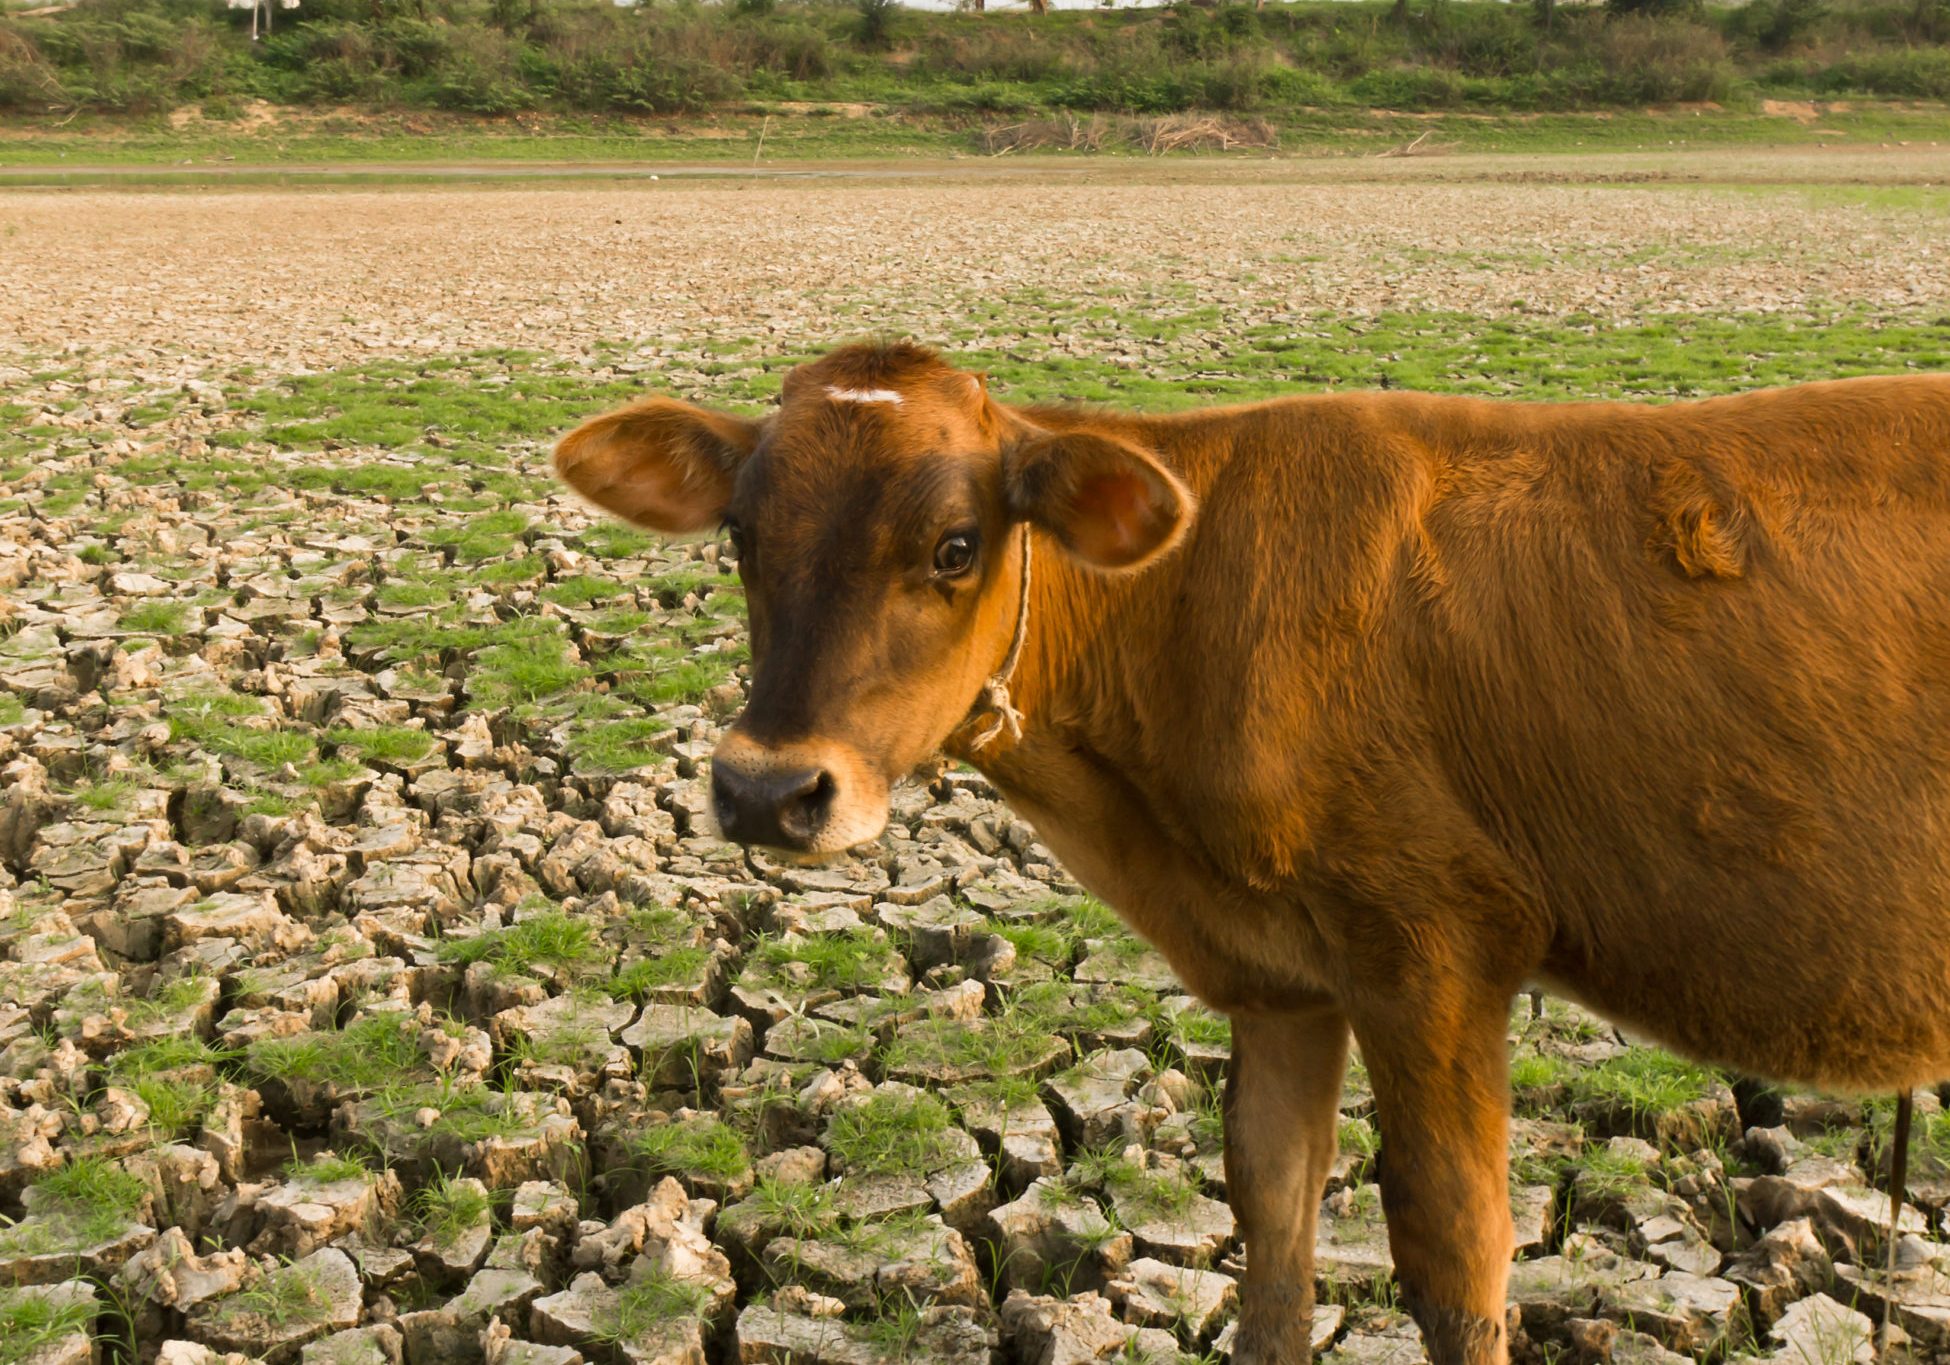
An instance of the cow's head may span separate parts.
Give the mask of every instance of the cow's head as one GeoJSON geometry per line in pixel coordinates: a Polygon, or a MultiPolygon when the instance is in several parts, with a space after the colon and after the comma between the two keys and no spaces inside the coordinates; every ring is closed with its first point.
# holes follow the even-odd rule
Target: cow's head
{"type": "Polygon", "coordinates": [[[756,421],[654,397],[586,422],[559,442],[555,469],[578,492],[619,517],[664,532],[695,532],[723,525],[731,540],[749,601],[753,676],[749,704],[718,747],[713,764],[713,804],[727,837],[811,853],[832,853],[877,836],[885,824],[890,786],[949,740],[1007,651],[1018,621],[1022,538],[1011,530],[1027,521],[1082,565],[1111,572],[1134,568],[1171,547],[1191,517],[1190,495],[1151,455],[1115,435],[1080,428],[1051,431],[991,401],[981,376],[953,369],[925,348],[847,347],[789,373],[776,411],[756,421]]]}

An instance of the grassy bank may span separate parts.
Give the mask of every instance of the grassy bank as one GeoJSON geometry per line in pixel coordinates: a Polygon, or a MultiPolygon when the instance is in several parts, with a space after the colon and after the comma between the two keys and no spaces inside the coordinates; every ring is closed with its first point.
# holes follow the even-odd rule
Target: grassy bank
{"type": "Polygon", "coordinates": [[[691,116],[636,118],[543,114],[495,118],[410,111],[312,111],[260,107],[236,121],[206,118],[193,106],[162,116],[83,115],[64,121],[17,120],[0,138],[0,183],[88,180],[90,168],[114,168],[117,183],[132,183],[144,167],[169,180],[216,171],[233,180],[279,178],[278,168],[337,167],[336,179],[414,179],[414,165],[440,166],[435,178],[451,178],[464,163],[481,179],[504,174],[589,173],[604,164],[715,163],[736,167],[826,160],[1092,154],[1142,156],[1163,152],[1298,156],[1372,156],[1399,153],[1595,153],[1793,146],[1835,148],[1950,143],[1950,108],[1932,103],[1885,101],[1768,111],[1697,107],[1542,114],[1308,110],[1249,120],[1201,113],[1149,116],[1107,114],[925,115],[884,108],[848,111],[748,108],[691,116]]]}
{"type": "Polygon", "coordinates": [[[926,125],[1097,115],[1154,117],[1198,111],[1281,129],[1313,119],[1347,126],[1376,111],[1513,114],[1628,109],[1687,101],[1758,113],[1768,100],[1950,99],[1950,0],[1757,0],[1737,7],[1645,0],[1566,8],[1466,0],[1363,0],[1035,14],[922,13],[882,0],[734,0],[722,5],[659,2],[626,9],[593,0],[309,0],[254,44],[240,16],[204,0],[84,0],[59,13],[0,19],[0,107],[18,116],[156,115],[193,103],[215,124],[249,120],[253,100],[283,107],[511,115],[812,115],[807,108],[867,107],[926,125]]]}

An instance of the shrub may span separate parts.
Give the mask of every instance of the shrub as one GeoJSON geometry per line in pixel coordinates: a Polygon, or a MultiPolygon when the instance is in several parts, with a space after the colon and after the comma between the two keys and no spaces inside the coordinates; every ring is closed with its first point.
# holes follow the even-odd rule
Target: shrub
{"type": "Polygon", "coordinates": [[[601,103],[610,107],[661,113],[693,111],[737,96],[743,87],[731,73],[712,64],[687,58],[675,58],[661,62],[646,60],[615,70],[604,84],[601,103]]]}
{"type": "Polygon", "coordinates": [[[734,27],[742,59],[740,64],[755,69],[775,72],[795,80],[816,80],[830,75],[835,67],[831,44],[823,31],[803,22],[786,21],[770,23],[748,23],[734,27]]]}
{"type": "Polygon", "coordinates": [[[1701,0],[1605,0],[1606,8],[1615,15],[1650,16],[1672,16],[1698,13],[1701,8],[1701,0]]]}
{"type": "Polygon", "coordinates": [[[58,15],[0,20],[0,108],[148,110],[196,98],[217,118],[255,96],[286,103],[384,101],[494,114],[535,106],[657,114],[691,112],[743,98],[883,98],[915,110],[1017,113],[1032,121],[1069,109],[1151,116],[1357,103],[1398,109],[1555,108],[1737,98],[1748,81],[1779,89],[1932,99],[1950,95],[1950,0],[1753,0],[1746,6],[1698,0],[1607,0],[1606,6],[1559,6],[1546,32],[1523,5],[1411,3],[1396,23],[1386,3],[1281,5],[1263,12],[1231,0],[1038,21],[1015,15],[902,17],[897,0],[787,4],[780,0],[618,6],[599,0],[485,0],[470,6],[414,0],[308,0],[259,43],[244,41],[241,15],[220,16],[208,0],[82,0],[58,15]]]}
{"type": "Polygon", "coordinates": [[[1919,48],[1845,57],[1814,76],[1811,83],[1824,92],[1860,93],[1927,98],[1950,98],[1950,50],[1919,48]]]}
{"type": "Polygon", "coordinates": [[[1374,71],[1360,77],[1350,84],[1349,91],[1358,101],[1383,108],[1413,110],[1454,107],[1462,103],[1464,95],[1463,82],[1454,72],[1432,68],[1374,71]]]}
{"type": "Polygon", "coordinates": [[[41,54],[36,45],[13,25],[0,20],[0,108],[22,108],[62,105],[69,96],[58,72],[41,54]]]}
{"type": "Polygon", "coordinates": [[[1285,67],[1274,67],[1264,73],[1261,80],[1261,97],[1269,104],[1289,107],[1330,105],[1341,102],[1346,97],[1330,79],[1320,73],[1285,67]]]}
{"type": "Polygon", "coordinates": [[[494,30],[474,29],[465,31],[449,44],[439,67],[435,99],[443,107],[484,114],[503,114],[530,107],[536,102],[535,92],[522,80],[518,67],[519,45],[505,34],[494,30]]]}
{"type": "Polygon", "coordinates": [[[1202,103],[1209,108],[1224,110],[1244,110],[1258,107],[1266,80],[1272,69],[1271,57],[1262,50],[1247,49],[1205,68],[1203,75],[1202,103]]]}
{"type": "Polygon", "coordinates": [[[1715,30],[1697,23],[1639,15],[1617,19],[1603,26],[1595,56],[1606,77],[1593,94],[1609,102],[1638,103],[1721,100],[1731,96],[1737,83],[1722,36],[1715,30]]]}
{"type": "Polygon", "coordinates": [[[1829,14],[1826,0],[1751,0],[1750,4],[1736,11],[1729,23],[1730,29],[1754,42],[1766,52],[1781,52],[1803,39],[1829,14]]]}
{"type": "Polygon", "coordinates": [[[378,39],[392,67],[405,77],[427,76],[440,67],[449,54],[451,29],[420,19],[402,17],[389,20],[378,30],[378,39]]]}
{"type": "Polygon", "coordinates": [[[873,49],[883,49],[890,46],[899,9],[899,0],[853,0],[857,18],[855,33],[856,40],[861,46],[873,49]]]}

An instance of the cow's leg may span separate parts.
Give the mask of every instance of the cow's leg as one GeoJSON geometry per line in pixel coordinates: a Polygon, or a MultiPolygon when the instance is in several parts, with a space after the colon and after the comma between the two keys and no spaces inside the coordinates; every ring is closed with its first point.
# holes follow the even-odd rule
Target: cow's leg
{"type": "Polygon", "coordinates": [[[1360,1011],[1353,1024],[1374,1089],[1381,1132],[1381,1187],[1396,1272],[1406,1304],[1422,1329],[1426,1350],[1433,1365],[1501,1365],[1506,1360],[1505,1293],[1514,1237],[1507,1188],[1507,1024],[1512,995],[1454,978],[1404,981],[1389,1007],[1360,1011]]]}
{"type": "Polygon", "coordinates": [[[1316,1226],[1324,1184],[1336,1152],[1339,1099],[1348,1051],[1348,1023],[1338,1007],[1325,1004],[1312,1010],[1274,1013],[1242,1012],[1231,1014],[1232,1050],[1225,1096],[1225,1166],[1228,1196],[1246,1246],[1246,1268],[1232,1360],[1238,1365],[1304,1365],[1310,1358],[1316,1226]]]}

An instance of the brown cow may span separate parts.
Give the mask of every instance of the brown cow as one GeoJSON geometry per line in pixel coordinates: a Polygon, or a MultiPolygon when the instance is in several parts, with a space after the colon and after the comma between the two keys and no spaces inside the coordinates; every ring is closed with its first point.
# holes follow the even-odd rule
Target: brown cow
{"type": "Polygon", "coordinates": [[[619,516],[670,532],[728,524],[749,596],[754,670],[749,706],[716,753],[714,800],[731,837],[820,853],[877,836],[893,782],[939,748],[978,765],[1068,865],[1234,1024],[1226,1116],[1227,1188],[1249,1250],[1235,1360],[1306,1360],[1317,1203],[1335,1149],[1337,1101],[1351,1031],[1371,1073],[1385,1146],[1383,1193],[1400,1283],[1435,1361],[1499,1362],[1512,1229],[1506,1201],[1506,1028],[1514,991],[1532,978],[1689,1054],[1754,1073],[1828,1087],[1899,1089],[1950,1070],[1950,376],[1861,379],[1675,406],[1527,405],[1397,393],[1313,395],[1158,418],[994,403],[981,380],[914,346],[849,347],[791,372],[777,411],[756,422],[654,398],[588,422],[560,442],[556,467],[571,486],[619,516]],[[984,684],[1010,658],[1006,697],[984,684]]]}

